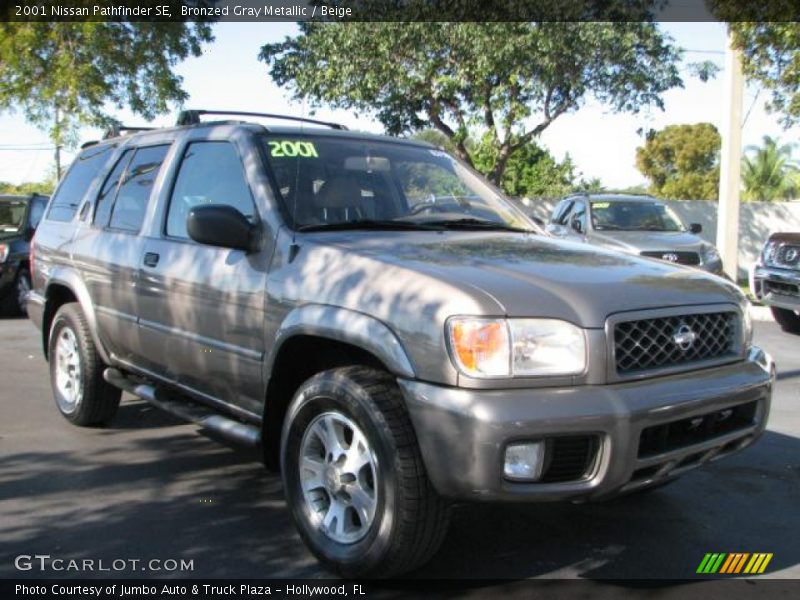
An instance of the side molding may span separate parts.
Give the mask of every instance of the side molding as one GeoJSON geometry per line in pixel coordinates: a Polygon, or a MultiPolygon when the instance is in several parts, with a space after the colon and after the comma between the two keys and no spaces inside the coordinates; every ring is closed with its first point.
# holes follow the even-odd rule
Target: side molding
{"type": "Polygon", "coordinates": [[[347,309],[332,306],[311,304],[294,309],[286,316],[277,333],[275,343],[268,357],[266,367],[267,373],[271,372],[272,365],[284,342],[297,335],[313,335],[355,345],[371,353],[380,359],[392,373],[407,378],[415,378],[413,365],[397,337],[384,323],[368,315],[347,309]]]}

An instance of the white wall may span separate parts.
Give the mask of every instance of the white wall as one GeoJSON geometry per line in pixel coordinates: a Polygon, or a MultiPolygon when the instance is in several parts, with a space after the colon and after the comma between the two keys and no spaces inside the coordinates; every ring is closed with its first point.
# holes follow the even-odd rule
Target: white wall
{"type": "MultiPolygon", "coordinates": [[[[742,202],[740,208],[739,263],[739,277],[745,278],[750,267],[756,260],[766,240],[771,233],[789,231],[800,232],[800,201],[767,203],[763,202],[742,202]]],[[[686,224],[699,222],[703,227],[702,238],[712,243],[715,242],[716,235],[718,203],[710,201],[666,201],[686,224]]],[[[530,215],[546,221],[558,199],[542,198],[529,199],[530,205],[523,201],[526,210],[530,215]]]]}

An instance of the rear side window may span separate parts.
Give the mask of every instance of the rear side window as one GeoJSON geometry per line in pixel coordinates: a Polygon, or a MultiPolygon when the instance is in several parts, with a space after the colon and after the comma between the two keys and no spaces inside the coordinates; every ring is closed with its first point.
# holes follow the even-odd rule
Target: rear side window
{"type": "Polygon", "coordinates": [[[121,180],[132,155],[133,151],[129,149],[124,152],[112,171],[107,178],[98,196],[96,203],[94,219],[94,224],[99,227],[104,227],[108,225],[112,205],[121,180]]]}
{"type": "Polygon", "coordinates": [[[72,220],[91,183],[109,159],[114,145],[91,146],[78,155],[65,176],[52,200],[46,219],[65,222],[72,220]]]}
{"type": "Polygon", "coordinates": [[[141,148],[137,149],[127,168],[118,188],[109,223],[109,228],[132,232],[138,232],[142,226],[153,187],[169,147],[168,145],[141,148]]]}
{"type": "Polygon", "coordinates": [[[166,234],[173,237],[188,238],[186,222],[190,209],[196,206],[206,204],[222,204],[234,207],[252,222],[255,220],[255,206],[245,176],[240,159],[234,147],[228,142],[197,142],[189,145],[183,158],[170,201],[166,226],[166,234]]]}

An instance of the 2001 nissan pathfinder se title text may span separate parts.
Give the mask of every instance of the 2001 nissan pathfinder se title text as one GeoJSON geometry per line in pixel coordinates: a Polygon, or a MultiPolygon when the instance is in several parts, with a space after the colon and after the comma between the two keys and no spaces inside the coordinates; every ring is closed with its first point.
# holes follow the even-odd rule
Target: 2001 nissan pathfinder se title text
{"type": "Polygon", "coordinates": [[[281,468],[287,500],[304,541],[323,563],[347,576],[389,576],[417,567],[434,554],[446,532],[450,501],[575,501],[600,499],[665,483],[678,474],[751,445],[766,427],[774,374],[772,360],[752,343],[747,301],[735,286],[701,271],[542,237],[529,220],[471,170],[441,150],[422,143],[312,126],[270,127],[236,121],[200,122],[201,111],[188,111],[175,127],[109,139],[84,148],[59,186],[33,242],[29,314],[41,331],[58,409],[76,425],[97,425],[113,418],[123,389],[241,442],[262,445],[267,463],[281,468]]]}

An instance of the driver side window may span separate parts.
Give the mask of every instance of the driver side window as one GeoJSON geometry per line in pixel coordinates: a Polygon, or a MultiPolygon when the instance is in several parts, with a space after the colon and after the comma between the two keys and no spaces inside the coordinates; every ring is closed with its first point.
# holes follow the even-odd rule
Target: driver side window
{"type": "Polygon", "coordinates": [[[173,237],[188,239],[186,221],[190,210],[197,205],[214,204],[232,206],[254,223],[256,213],[255,206],[239,156],[232,144],[225,142],[196,142],[189,145],[183,157],[169,204],[166,226],[166,235],[173,237]]]}

